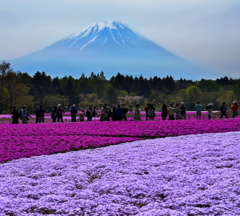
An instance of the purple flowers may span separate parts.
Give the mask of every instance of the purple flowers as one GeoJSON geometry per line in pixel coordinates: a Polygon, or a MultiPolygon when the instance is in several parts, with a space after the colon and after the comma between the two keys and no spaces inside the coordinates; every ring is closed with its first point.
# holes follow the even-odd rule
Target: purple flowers
{"type": "MultiPolygon", "coordinates": [[[[81,215],[85,214],[92,215],[212,215],[238,215],[240,211],[239,192],[240,182],[239,178],[240,132],[230,132],[228,133],[204,134],[186,136],[170,137],[162,139],[143,140],[100,148],[57,154],[22,159],[0,164],[0,210],[1,214],[26,215],[54,214],[58,215],[81,215]]],[[[59,138],[63,145],[68,145],[67,140],[59,138]]],[[[73,141],[77,136],[71,135],[69,140],[73,141]]]]}

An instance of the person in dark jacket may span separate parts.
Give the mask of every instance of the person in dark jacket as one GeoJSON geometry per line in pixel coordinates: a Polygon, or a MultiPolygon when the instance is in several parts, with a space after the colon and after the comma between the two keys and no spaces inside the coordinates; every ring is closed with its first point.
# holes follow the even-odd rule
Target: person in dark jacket
{"type": "Polygon", "coordinates": [[[122,119],[127,120],[127,116],[128,110],[125,106],[125,104],[122,104],[122,119]]]}
{"type": "Polygon", "coordinates": [[[35,111],[36,119],[35,123],[38,123],[39,121],[39,116],[37,115],[39,115],[38,111],[40,108],[41,107],[37,106],[35,111]]]}
{"type": "Polygon", "coordinates": [[[87,110],[86,115],[87,113],[87,121],[92,121],[93,113],[94,111],[91,105],[90,105],[88,109],[87,110]]]}
{"type": "Polygon", "coordinates": [[[76,108],[75,104],[73,104],[71,111],[71,122],[76,122],[77,109],[76,108]]]}
{"type": "Polygon", "coordinates": [[[37,114],[39,121],[40,124],[41,122],[44,123],[44,115],[45,111],[42,107],[42,105],[40,105],[40,107],[38,111],[37,110],[37,114]]]}
{"type": "Polygon", "coordinates": [[[220,117],[221,119],[224,115],[227,119],[228,117],[226,112],[226,108],[225,104],[227,103],[223,102],[221,107],[220,108],[221,115],[220,117]]]}
{"type": "Polygon", "coordinates": [[[148,102],[146,107],[145,105],[145,109],[144,107],[146,114],[146,121],[147,121],[149,116],[148,115],[149,104],[150,105],[148,102]]]}
{"type": "Polygon", "coordinates": [[[122,120],[122,108],[120,106],[119,104],[116,110],[116,116],[118,121],[122,120]]]}
{"type": "Polygon", "coordinates": [[[57,114],[58,123],[60,119],[63,124],[63,115],[65,112],[61,105],[62,104],[58,104],[57,113],[57,114]]]}
{"type": "Polygon", "coordinates": [[[168,111],[166,104],[163,104],[162,111],[161,116],[162,114],[162,120],[166,120],[167,115],[168,111]]]}
{"type": "Polygon", "coordinates": [[[181,119],[182,119],[186,120],[186,106],[183,101],[182,103],[181,101],[180,113],[181,111],[181,119]]]}
{"type": "Polygon", "coordinates": [[[117,114],[115,105],[113,105],[112,108],[113,112],[112,110],[112,121],[116,121],[117,119],[117,114]]]}
{"type": "Polygon", "coordinates": [[[16,106],[13,106],[12,116],[13,120],[12,118],[12,124],[18,124],[19,122],[19,114],[17,109],[16,106]]]}
{"type": "Polygon", "coordinates": [[[53,108],[51,115],[52,121],[52,123],[56,122],[57,112],[57,108],[58,107],[54,106],[54,110],[53,108]]]}
{"type": "Polygon", "coordinates": [[[93,117],[95,117],[97,113],[96,112],[97,107],[94,107],[93,110],[93,117]]]}

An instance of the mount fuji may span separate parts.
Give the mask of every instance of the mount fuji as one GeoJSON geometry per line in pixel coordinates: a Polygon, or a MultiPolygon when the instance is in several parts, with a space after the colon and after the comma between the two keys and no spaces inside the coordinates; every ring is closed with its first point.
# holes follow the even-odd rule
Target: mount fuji
{"type": "Polygon", "coordinates": [[[52,76],[57,76],[62,77],[66,75],[70,75],[77,78],[83,73],[88,76],[92,72],[99,73],[103,70],[105,75],[108,79],[119,72],[125,75],[129,75],[138,76],[142,75],[147,78],[155,76],[162,77],[170,75],[175,79],[184,78],[191,79],[212,78],[211,73],[175,55],[133,30],[119,22],[110,22],[100,21],[79,32],[73,34],[43,49],[28,55],[15,59],[9,61],[14,69],[29,73],[31,75],[38,71],[44,71],[52,76]]]}

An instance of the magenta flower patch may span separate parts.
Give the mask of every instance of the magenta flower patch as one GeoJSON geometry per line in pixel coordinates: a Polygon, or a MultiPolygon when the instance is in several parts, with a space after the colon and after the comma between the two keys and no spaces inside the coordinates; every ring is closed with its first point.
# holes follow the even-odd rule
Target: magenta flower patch
{"type": "Polygon", "coordinates": [[[83,149],[92,148],[102,147],[107,146],[113,144],[118,144],[124,142],[130,142],[141,139],[136,137],[106,137],[96,136],[74,135],[66,136],[8,136],[6,137],[4,136],[0,138],[0,163],[11,160],[26,157],[26,158],[38,155],[47,155],[61,152],[65,152],[83,149]]]}
{"type": "Polygon", "coordinates": [[[11,124],[0,125],[1,136],[0,139],[0,163],[11,160],[26,157],[30,157],[38,155],[45,155],[82,149],[91,148],[95,148],[125,142],[129,142],[145,138],[167,137],[174,136],[194,134],[212,133],[234,131],[240,131],[240,119],[231,119],[227,120],[193,121],[189,120],[175,121],[143,121],[137,122],[131,121],[109,122],[97,122],[54,124],[40,124],[18,125],[9,125],[11,124]]]}

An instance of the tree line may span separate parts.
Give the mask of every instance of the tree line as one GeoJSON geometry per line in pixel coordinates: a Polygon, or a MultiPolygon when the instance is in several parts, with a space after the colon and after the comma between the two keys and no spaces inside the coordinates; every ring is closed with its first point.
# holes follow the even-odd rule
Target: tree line
{"type": "Polygon", "coordinates": [[[226,76],[222,78],[214,80],[209,80],[203,79],[199,81],[187,80],[186,79],[174,80],[172,76],[167,76],[163,78],[155,76],[149,79],[147,79],[141,76],[137,77],[126,75],[126,76],[119,73],[107,80],[103,72],[96,74],[93,73],[88,77],[83,74],[77,80],[71,76],[66,76],[61,78],[57,77],[52,77],[43,72],[37,71],[32,77],[27,73],[17,72],[12,69],[9,63],[3,62],[0,65],[0,113],[10,113],[14,104],[20,109],[23,105],[27,105],[28,111],[33,113],[36,106],[42,105],[45,109],[50,111],[53,107],[60,103],[64,108],[70,108],[74,103],[79,107],[86,107],[90,105],[101,108],[103,103],[114,104],[125,104],[127,106],[139,104],[142,108],[148,103],[153,104],[158,110],[163,104],[178,103],[185,102],[188,110],[192,110],[198,100],[204,105],[210,103],[214,103],[213,109],[218,109],[224,100],[229,108],[232,101],[235,100],[239,101],[240,97],[240,79],[233,79],[226,76]]]}

